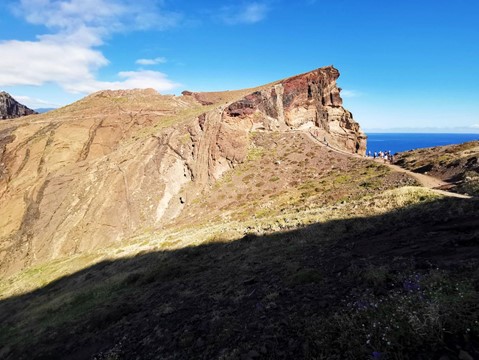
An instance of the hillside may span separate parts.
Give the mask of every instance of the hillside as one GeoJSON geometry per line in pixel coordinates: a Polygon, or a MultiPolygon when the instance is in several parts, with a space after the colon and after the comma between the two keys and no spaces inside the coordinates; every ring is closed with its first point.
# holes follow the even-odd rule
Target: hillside
{"type": "MultiPolygon", "coordinates": [[[[344,110],[336,83],[337,69],[327,67],[252,89],[210,93],[184,92],[182,96],[160,95],[152,90],[102,91],[61,109],[0,125],[0,153],[2,168],[0,183],[0,221],[2,261],[0,284],[0,359],[420,359],[461,360],[479,358],[479,231],[479,201],[477,197],[461,198],[421,186],[421,177],[364,157],[365,137],[349,111],[344,110]]],[[[464,152],[451,152],[451,161],[462,160],[464,152]]],[[[438,147],[428,158],[433,163],[443,149],[438,147]]]]}
{"type": "MultiPolygon", "coordinates": [[[[105,252],[101,261],[80,271],[76,271],[33,292],[8,298],[0,302],[1,326],[2,356],[10,359],[55,358],[88,359],[172,358],[234,359],[321,358],[353,359],[377,356],[387,359],[400,355],[403,359],[475,358],[478,354],[478,308],[479,292],[477,230],[479,204],[477,200],[442,198],[426,190],[404,187],[339,205],[310,209],[306,216],[301,212],[283,216],[282,222],[298,229],[268,232],[271,228],[265,227],[261,236],[258,228],[240,238],[233,238],[221,228],[215,235],[196,229],[177,230],[175,234],[155,233],[105,252]],[[200,244],[169,250],[167,245],[184,240],[193,233],[200,244]],[[301,218],[313,223],[307,226],[300,225],[301,218]]],[[[71,258],[23,273],[15,282],[45,279],[59,269],[67,269],[79,259],[71,258]]]]}
{"type": "Polygon", "coordinates": [[[467,193],[473,195],[479,195],[479,141],[473,141],[462,144],[413,150],[401,153],[397,157],[395,163],[405,168],[418,173],[425,173],[451,183],[447,188],[462,193],[467,193]]]}
{"type": "Polygon", "coordinates": [[[0,126],[0,249],[0,272],[10,274],[47,260],[88,252],[118,243],[144,229],[162,227],[177,216],[227,171],[244,162],[248,152],[252,132],[312,131],[335,147],[352,152],[364,153],[365,137],[350,113],[343,108],[336,82],[339,72],[330,66],[314,71],[253,89],[215,93],[191,93],[178,97],[158,94],[153,90],[106,91],[93,94],[75,103],[48,113],[22,119],[0,126]]]}

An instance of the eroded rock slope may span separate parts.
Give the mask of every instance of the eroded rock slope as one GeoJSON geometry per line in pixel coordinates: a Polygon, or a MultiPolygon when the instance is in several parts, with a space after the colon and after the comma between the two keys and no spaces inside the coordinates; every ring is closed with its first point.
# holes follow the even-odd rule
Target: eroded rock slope
{"type": "Polygon", "coordinates": [[[0,120],[11,119],[17,118],[23,116],[34,114],[37,113],[35,111],[18,102],[9,94],[3,91],[0,94],[0,120]]]}
{"type": "Polygon", "coordinates": [[[344,110],[336,81],[340,73],[333,67],[327,67],[257,88],[219,93],[185,93],[180,97],[160,95],[153,90],[104,91],[93,94],[73,104],[46,114],[0,124],[0,273],[12,273],[27,266],[63,256],[97,249],[121,240],[148,228],[165,226],[182,212],[204,189],[246,158],[252,131],[308,131],[333,146],[348,152],[364,153],[366,138],[348,110],[344,110]]]}

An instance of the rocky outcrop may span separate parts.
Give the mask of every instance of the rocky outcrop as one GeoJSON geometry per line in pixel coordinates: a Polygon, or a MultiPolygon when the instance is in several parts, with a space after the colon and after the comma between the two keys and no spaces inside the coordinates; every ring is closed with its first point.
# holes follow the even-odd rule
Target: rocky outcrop
{"type": "Polygon", "coordinates": [[[69,106],[38,116],[41,121],[30,123],[0,123],[0,262],[0,273],[11,273],[28,266],[66,255],[82,253],[112,245],[148,228],[165,226],[227,171],[246,159],[252,131],[307,131],[343,151],[364,153],[366,139],[350,112],[343,108],[336,82],[339,72],[330,66],[252,90],[209,93],[186,93],[182,96],[163,96],[152,90],[104,91],[93,94],[69,106]]]}
{"type": "Polygon", "coordinates": [[[226,109],[226,116],[236,118],[247,118],[251,121],[253,128],[273,130],[284,130],[285,128],[301,130],[309,129],[316,137],[326,141],[330,145],[339,149],[364,155],[366,147],[366,137],[350,112],[343,108],[339,89],[336,84],[336,80],[339,76],[339,71],[331,66],[319,69],[281,81],[271,86],[255,92],[232,104],[226,109]]]}
{"type": "Polygon", "coordinates": [[[34,110],[30,109],[24,105],[21,104],[14,99],[11,95],[7,93],[2,91],[0,94],[0,120],[11,119],[33,114],[37,114],[34,110]]]}

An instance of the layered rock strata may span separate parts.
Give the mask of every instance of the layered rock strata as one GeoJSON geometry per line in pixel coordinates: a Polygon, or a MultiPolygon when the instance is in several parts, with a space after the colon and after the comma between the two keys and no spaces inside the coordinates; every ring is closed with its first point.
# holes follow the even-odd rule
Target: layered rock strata
{"type": "Polygon", "coordinates": [[[153,90],[101,91],[64,108],[40,115],[35,123],[18,121],[0,127],[0,266],[0,273],[11,273],[34,264],[63,256],[87,252],[117,243],[145,229],[162,227],[181,213],[186,206],[231,168],[244,161],[247,155],[252,131],[307,131],[327,140],[329,145],[353,153],[364,153],[366,138],[349,112],[343,108],[336,81],[340,73],[332,67],[327,67],[251,90],[217,93],[186,93],[180,97],[160,95],[153,90]]]}

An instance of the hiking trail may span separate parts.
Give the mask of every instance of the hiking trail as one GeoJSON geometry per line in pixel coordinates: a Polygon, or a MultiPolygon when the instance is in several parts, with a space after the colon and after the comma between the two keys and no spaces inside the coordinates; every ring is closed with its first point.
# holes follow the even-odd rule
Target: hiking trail
{"type": "Polygon", "coordinates": [[[360,158],[365,159],[386,165],[391,169],[396,172],[400,172],[405,173],[411,176],[417,180],[422,186],[430,189],[439,194],[446,196],[460,198],[472,198],[472,196],[439,189],[441,187],[447,186],[452,184],[439,179],[428,175],[416,173],[412,171],[402,168],[400,166],[385,162],[381,159],[375,159],[368,157],[364,157],[360,155],[351,153],[335,148],[328,144],[326,144],[310,132],[305,132],[309,138],[313,141],[318,143],[338,153],[352,157],[360,158]]]}

